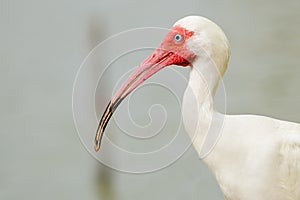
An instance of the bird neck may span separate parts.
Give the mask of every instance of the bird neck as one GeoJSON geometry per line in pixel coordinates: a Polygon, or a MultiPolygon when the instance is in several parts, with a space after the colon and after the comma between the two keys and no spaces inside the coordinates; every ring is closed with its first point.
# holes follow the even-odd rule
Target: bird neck
{"type": "Polygon", "coordinates": [[[219,114],[214,111],[214,104],[213,99],[219,82],[221,78],[221,76],[217,68],[214,63],[209,59],[199,59],[194,62],[191,68],[189,81],[184,96],[182,114],[183,112],[183,120],[186,130],[189,135],[196,150],[199,155],[203,155],[203,147],[204,149],[206,139],[210,133],[212,124],[219,114]]]}
{"type": "Polygon", "coordinates": [[[218,65],[223,65],[216,62],[214,62],[214,60],[208,56],[205,57],[196,59],[193,63],[191,69],[190,74],[189,83],[194,90],[202,97],[210,95],[212,97],[214,97],[216,90],[221,79],[223,75],[220,73],[219,69],[224,68],[226,68],[218,65]]]}

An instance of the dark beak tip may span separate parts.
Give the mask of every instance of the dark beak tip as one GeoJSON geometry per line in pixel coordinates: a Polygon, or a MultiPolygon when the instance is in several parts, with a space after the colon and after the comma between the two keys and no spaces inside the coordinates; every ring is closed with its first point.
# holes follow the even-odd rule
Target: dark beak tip
{"type": "Polygon", "coordinates": [[[94,148],[95,152],[98,152],[100,148],[100,139],[98,133],[97,135],[94,142],[94,148]]]}
{"type": "Polygon", "coordinates": [[[98,152],[100,148],[100,145],[96,143],[95,142],[94,147],[95,152],[98,152]]]}

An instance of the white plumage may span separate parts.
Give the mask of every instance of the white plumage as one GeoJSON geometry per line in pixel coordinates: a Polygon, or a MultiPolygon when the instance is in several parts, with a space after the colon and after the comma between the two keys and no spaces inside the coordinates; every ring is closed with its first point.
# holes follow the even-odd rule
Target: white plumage
{"type": "Polygon", "coordinates": [[[195,16],[180,19],[176,24],[196,33],[196,34],[187,41],[187,47],[195,53],[197,57],[192,64],[190,75],[189,83],[184,96],[183,107],[183,117],[185,126],[187,131],[192,138],[194,147],[200,156],[202,153],[205,139],[208,133],[211,134],[213,130],[221,131],[218,140],[211,150],[203,159],[215,176],[227,200],[300,200],[300,124],[278,120],[262,116],[250,115],[224,115],[215,111],[213,107],[213,97],[219,82],[226,69],[230,52],[229,45],[224,33],[219,27],[206,18],[195,16]],[[211,125],[220,127],[211,127],[211,125]]]}

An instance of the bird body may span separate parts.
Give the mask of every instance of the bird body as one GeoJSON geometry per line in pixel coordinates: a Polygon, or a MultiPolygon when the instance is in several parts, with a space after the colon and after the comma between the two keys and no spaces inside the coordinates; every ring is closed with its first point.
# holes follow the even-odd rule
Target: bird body
{"type": "Polygon", "coordinates": [[[229,43],[221,28],[211,21],[203,17],[197,16],[190,16],[177,21],[165,38],[158,49],[142,62],[140,66],[131,74],[125,83],[112,98],[100,122],[95,139],[95,151],[99,150],[102,136],[105,128],[110,118],[117,107],[126,96],[146,79],[161,69],[172,64],[191,68],[189,81],[183,98],[182,113],[184,125],[196,151],[214,174],[219,185],[224,194],[226,200],[300,200],[300,124],[293,123],[256,115],[228,115],[217,112],[214,108],[214,97],[217,88],[226,70],[230,53],[229,43]],[[215,136],[210,145],[207,138],[211,135],[215,136]]]}
{"type": "Polygon", "coordinates": [[[248,115],[226,115],[221,135],[213,150],[203,160],[209,167],[214,174],[224,194],[227,199],[234,200],[240,199],[245,200],[255,199],[260,200],[272,199],[273,200],[295,200],[300,199],[300,136],[300,125],[294,123],[286,122],[262,116],[248,115]]]}

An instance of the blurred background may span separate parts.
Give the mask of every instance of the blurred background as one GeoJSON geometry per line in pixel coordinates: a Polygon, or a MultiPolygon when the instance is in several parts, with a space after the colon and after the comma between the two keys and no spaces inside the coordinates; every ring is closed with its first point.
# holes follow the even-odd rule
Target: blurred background
{"type": "MultiPolygon", "coordinates": [[[[228,70],[224,79],[227,95],[227,110],[229,114],[254,113],[291,121],[300,122],[300,96],[299,92],[300,78],[300,38],[300,2],[296,0],[280,1],[268,0],[264,1],[210,0],[160,1],[156,0],[148,1],[127,0],[121,1],[104,1],[88,0],[84,1],[56,0],[49,1],[31,0],[25,1],[9,0],[0,0],[0,45],[0,86],[1,90],[0,119],[1,123],[0,130],[0,199],[79,199],[100,200],[157,199],[224,199],[213,176],[191,148],[174,164],[160,171],[139,175],[121,173],[103,166],[89,155],[81,143],[75,128],[72,116],[72,86],[80,64],[92,48],[111,35],[133,28],[151,26],[168,28],[178,19],[187,15],[203,15],[213,20],[223,28],[231,43],[232,54],[228,70]]],[[[110,91],[106,91],[109,99],[110,91]]],[[[98,102],[104,106],[105,102],[98,102]]]]}

